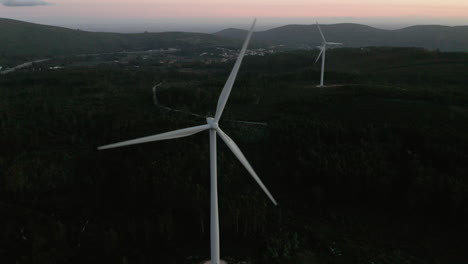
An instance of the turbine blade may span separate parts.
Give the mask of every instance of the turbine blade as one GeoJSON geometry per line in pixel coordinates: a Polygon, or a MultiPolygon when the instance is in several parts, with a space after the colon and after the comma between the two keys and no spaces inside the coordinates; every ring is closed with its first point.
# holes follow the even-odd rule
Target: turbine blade
{"type": "Polygon", "coordinates": [[[268,126],[268,123],[264,122],[247,121],[237,120],[226,120],[229,122],[242,124],[253,125],[268,126]]]}
{"type": "Polygon", "coordinates": [[[322,48],[314,64],[316,64],[323,52],[325,48],[325,46],[322,46],[322,48]]]}
{"type": "Polygon", "coordinates": [[[244,166],[254,179],[260,186],[261,188],[266,194],[273,203],[274,205],[278,205],[276,201],[265,186],[251,166],[239,148],[234,141],[219,128],[217,128],[217,132],[220,137],[230,149],[239,160],[243,166],[244,166]]]}
{"type": "Polygon", "coordinates": [[[343,45],[343,43],[332,42],[328,42],[325,44],[330,45],[343,45]]]}
{"type": "Polygon", "coordinates": [[[244,56],[256,23],[256,19],[255,18],[249,32],[240,52],[233,68],[224,86],[218,101],[215,118],[214,119],[215,122],[218,122],[221,116],[229,96],[236,78],[238,72],[244,56]]]}
{"type": "Polygon", "coordinates": [[[326,43],[326,41],[324,35],[321,30],[321,29],[317,21],[316,24],[317,22],[317,26],[318,28],[324,43],[326,43]]]}
{"type": "Polygon", "coordinates": [[[98,147],[98,150],[102,150],[106,149],[115,148],[131,145],[163,140],[185,137],[201,132],[201,131],[209,129],[211,127],[207,124],[183,129],[173,131],[159,134],[130,140],[111,144],[98,147]]]}

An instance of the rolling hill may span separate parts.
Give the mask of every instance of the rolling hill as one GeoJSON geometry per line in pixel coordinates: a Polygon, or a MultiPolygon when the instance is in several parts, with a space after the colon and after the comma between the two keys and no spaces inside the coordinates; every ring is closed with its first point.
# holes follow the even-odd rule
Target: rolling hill
{"type": "MultiPolygon", "coordinates": [[[[3,42],[0,46],[0,65],[13,65],[32,60],[67,55],[158,49],[175,48],[188,49],[220,46],[238,48],[247,31],[236,29],[228,29],[212,34],[176,32],[127,34],[115,33],[89,32],[53,26],[42,25],[8,19],[0,18],[0,38],[3,42]]],[[[384,46],[397,47],[418,47],[448,51],[463,51],[468,52],[468,26],[449,27],[445,26],[415,26],[397,30],[384,30],[357,24],[334,24],[322,26],[329,41],[345,42],[344,47],[384,46]]],[[[290,49],[312,48],[320,44],[319,33],[315,25],[288,25],[264,31],[256,32],[253,36],[254,45],[258,46],[275,45],[282,45],[290,49]]]]}
{"type": "MultiPolygon", "coordinates": [[[[430,49],[437,49],[445,51],[468,51],[468,26],[457,26],[453,27],[433,25],[421,26],[414,26],[396,30],[384,30],[358,24],[334,24],[321,26],[326,36],[327,40],[345,43],[345,47],[387,46],[394,47],[420,47],[430,49]]],[[[253,41],[271,45],[278,45],[282,44],[289,48],[310,48],[320,44],[321,39],[316,25],[288,25],[264,31],[256,32],[253,36],[253,41]]],[[[247,31],[231,28],[215,33],[218,36],[234,39],[243,39],[247,31]]]]}
{"type": "Polygon", "coordinates": [[[0,38],[3,42],[0,46],[0,57],[40,58],[61,55],[68,55],[88,53],[116,52],[126,50],[143,50],[176,47],[193,47],[201,44],[205,45],[227,45],[238,42],[210,34],[175,32],[127,34],[111,33],[89,32],[58,27],[42,25],[0,18],[0,38]]]}

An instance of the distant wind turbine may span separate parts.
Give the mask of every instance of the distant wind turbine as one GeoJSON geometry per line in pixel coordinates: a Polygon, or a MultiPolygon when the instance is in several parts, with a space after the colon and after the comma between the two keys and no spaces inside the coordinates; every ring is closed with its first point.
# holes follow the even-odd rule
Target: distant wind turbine
{"type": "Polygon", "coordinates": [[[157,88],[163,84],[161,83],[158,84],[152,87],[153,97],[153,102],[156,107],[159,103],[158,99],[157,98],[157,88]]]}
{"type": "Polygon", "coordinates": [[[324,83],[324,73],[325,61],[326,49],[327,45],[341,45],[344,43],[328,42],[327,42],[324,36],[318,23],[317,21],[317,26],[321,35],[322,41],[322,46],[319,46],[320,50],[321,49],[319,54],[314,64],[319,60],[320,56],[322,56],[321,74],[321,78],[319,87],[323,87],[324,86],[323,81],[324,83]]]}
{"type": "Polygon", "coordinates": [[[98,148],[100,150],[121,147],[131,145],[163,140],[186,137],[209,129],[210,155],[210,174],[211,178],[210,183],[211,187],[210,204],[210,225],[211,247],[211,264],[220,264],[219,233],[218,206],[217,183],[217,173],[216,134],[220,137],[239,160],[270,199],[275,206],[277,203],[251,166],[239,148],[233,140],[221,130],[218,124],[228,99],[251,37],[256,22],[256,18],[252,25],[233,68],[225,84],[218,101],[215,117],[206,118],[208,124],[178,130],[150,136],[102,146],[98,148]]]}

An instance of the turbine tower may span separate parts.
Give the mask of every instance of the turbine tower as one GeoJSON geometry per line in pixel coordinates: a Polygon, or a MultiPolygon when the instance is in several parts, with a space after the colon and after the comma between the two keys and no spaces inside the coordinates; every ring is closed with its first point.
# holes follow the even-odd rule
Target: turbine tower
{"type": "Polygon", "coordinates": [[[233,140],[221,130],[218,124],[228,99],[244,56],[252,34],[256,22],[256,18],[252,25],[233,68],[225,84],[218,101],[215,117],[211,117],[207,118],[207,124],[197,126],[173,131],[141,138],[116,143],[99,147],[98,150],[114,148],[137,144],[170,139],[186,137],[209,129],[210,159],[210,229],[211,251],[211,264],[220,264],[219,233],[218,206],[217,183],[217,174],[216,135],[219,136],[247,170],[273,203],[275,206],[277,203],[251,166],[239,148],[233,140]]]}
{"type": "Polygon", "coordinates": [[[318,23],[317,21],[317,26],[321,35],[322,41],[322,46],[319,46],[320,50],[321,49],[319,54],[314,64],[316,64],[321,55],[322,57],[321,74],[320,85],[317,87],[322,87],[324,86],[323,81],[324,83],[324,73],[325,61],[326,49],[327,45],[340,45],[344,43],[328,42],[327,42],[324,36],[318,23]]]}

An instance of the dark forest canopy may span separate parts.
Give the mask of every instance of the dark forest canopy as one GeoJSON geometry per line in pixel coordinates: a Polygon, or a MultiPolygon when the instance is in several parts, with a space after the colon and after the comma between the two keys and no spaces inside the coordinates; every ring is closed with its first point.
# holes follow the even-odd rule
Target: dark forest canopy
{"type": "MultiPolygon", "coordinates": [[[[407,48],[383,48],[329,50],[327,54],[326,83],[343,85],[318,89],[319,67],[311,65],[318,51],[296,51],[265,56],[247,56],[226,108],[223,128],[236,141],[279,203],[278,209],[272,205],[225,146],[220,141],[218,158],[220,202],[221,255],[229,260],[262,263],[466,263],[468,204],[468,74],[468,55],[464,53],[447,53],[407,48]],[[267,121],[268,127],[236,124],[227,120],[267,121]]],[[[37,72],[27,69],[0,77],[0,261],[6,263],[150,263],[195,263],[209,256],[209,166],[208,135],[203,133],[192,137],[101,152],[96,151],[96,146],[204,123],[203,119],[153,106],[151,88],[155,83],[164,82],[158,98],[163,105],[203,115],[212,115],[222,87],[232,66],[232,62],[209,64],[196,61],[167,65],[149,60],[136,60],[139,64],[101,64],[37,72]]]]}

